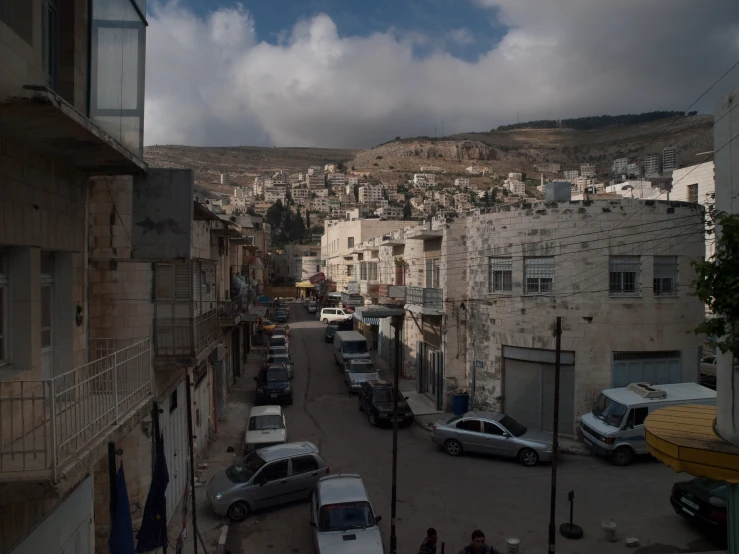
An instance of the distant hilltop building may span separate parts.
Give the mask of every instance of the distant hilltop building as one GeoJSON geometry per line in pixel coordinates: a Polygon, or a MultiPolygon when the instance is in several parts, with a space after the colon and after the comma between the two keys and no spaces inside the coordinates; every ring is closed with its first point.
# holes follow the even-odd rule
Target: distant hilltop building
{"type": "Polygon", "coordinates": [[[580,176],[587,178],[594,178],[596,175],[596,168],[594,164],[582,164],[580,171],[580,176]]]}
{"type": "Polygon", "coordinates": [[[638,164],[634,163],[629,163],[631,164],[627,164],[626,173],[627,177],[632,178],[637,178],[641,177],[642,173],[641,168],[638,164]]]}
{"type": "Polygon", "coordinates": [[[561,165],[557,163],[546,163],[544,164],[540,164],[534,167],[540,172],[543,173],[559,173],[561,165]]]}
{"type": "Polygon", "coordinates": [[[508,180],[511,181],[522,181],[523,179],[523,174],[521,173],[516,172],[512,172],[508,174],[508,180]]]}
{"type": "Polygon", "coordinates": [[[628,158],[619,158],[614,160],[611,172],[616,175],[621,175],[626,174],[628,165],[628,158]]]}
{"type": "Polygon", "coordinates": [[[230,175],[221,172],[220,177],[220,184],[222,185],[226,185],[230,183],[231,181],[230,175]]]}
{"type": "Polygon", "coordinates": [[[421,166],[420,169],[422,173],[443,173],[443,168],[436,166],[421,166]]]}
{"type": "Polygon", "coordinates": [[[563,172],[563,176],[565,180],[573,180],[579,177],[579,171],[577,170],[569,170],[563,172]]]}
{"type": "Polygon", "coordinates": [[[334,173],[336,170],[336,165],[334,164],[326,164],[324,167],[324,172],[327,173],[334,173]]]}
{"type": "Polygon", "coordinates": [[[659,176],[661,172],[661,156],[656,154],[650,154],[645,157],[644,164],[644,169],[645,177],[649,178],[659,176]]]}
{"type": "Polygon", "coordinates": [[[679,162],[680,162],[678,149],[674,146],[668,146],[663,149],[662,162],[662,172],[674,171],[680,167],[679,162]]]}

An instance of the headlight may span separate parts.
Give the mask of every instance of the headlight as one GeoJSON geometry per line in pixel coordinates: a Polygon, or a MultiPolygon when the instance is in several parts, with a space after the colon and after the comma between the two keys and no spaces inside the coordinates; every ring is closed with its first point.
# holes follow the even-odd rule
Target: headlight
{"type": "Polygon", "coordinates": [[[223,496],[223,494],[224,493],[220,492],[216,494],[214,498],[216,499],[214,500],[221,500],[223,496]]]}
{"type": "Polygon", "coordinates": [[[289,384],[285,387],[284,392],[289,392],[291,391],[291,387],[289,384]]]}
{"type": "Polygon", "coordinates": [[[547,451],[552,451],[552,445],[550,444],[546,444],[544,450],[547,451]]]}

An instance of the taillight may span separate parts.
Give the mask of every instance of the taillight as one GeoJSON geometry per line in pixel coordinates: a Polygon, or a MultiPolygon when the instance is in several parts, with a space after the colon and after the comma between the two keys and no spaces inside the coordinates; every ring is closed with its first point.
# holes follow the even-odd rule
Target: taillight
{"type": "Polygon", "coordinates": [[[711,520],[723,523],[727,523],[727,512],[722,510],[717,509],[713,509],[709,512],[708,516],[711,520]]]}

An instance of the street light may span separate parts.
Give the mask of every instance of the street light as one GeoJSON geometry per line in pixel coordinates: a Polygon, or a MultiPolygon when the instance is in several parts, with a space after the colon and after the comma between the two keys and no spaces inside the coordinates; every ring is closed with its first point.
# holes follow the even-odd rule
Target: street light
{"type": "Polygon", "coordinates": [[[390,554],[397,554],[396,519],[397,493],[396,494],[397,476],[397,458],[398,418],[398,395],[400,366],[401,360],[400,331],[405,313],[405,309],[393,308],[379,308],[374,308],[366,309],[361,312],[363,318],[377,318],[382,319],[390,317],[395,318],[395,362],[394,366],[393,419],[392,452],[392,471],[391,494],[391,521],[390,554]]]}

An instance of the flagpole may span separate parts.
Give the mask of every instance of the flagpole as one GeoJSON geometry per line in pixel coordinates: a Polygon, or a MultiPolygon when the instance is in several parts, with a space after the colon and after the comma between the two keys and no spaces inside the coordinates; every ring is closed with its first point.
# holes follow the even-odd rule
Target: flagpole
{"type": "Polygon", "coordinates": [[[198,554],[198,531],[196,521],[195,475],[195,468],[193,440],[192,406],[191,379],[190,374],[186,372],[186,393],[187,415],[188,437],[190,461],[190,483],[192,504],[193,538],[194,554],[198,554]]]}

